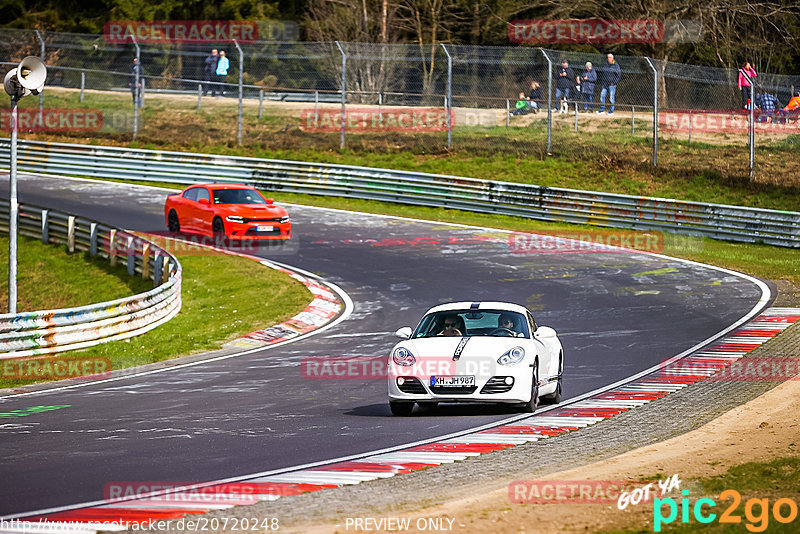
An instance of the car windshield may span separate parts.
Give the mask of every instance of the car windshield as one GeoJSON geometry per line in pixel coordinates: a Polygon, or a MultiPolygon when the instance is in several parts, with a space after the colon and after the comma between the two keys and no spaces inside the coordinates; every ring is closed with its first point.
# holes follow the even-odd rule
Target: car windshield
{"type": "Polygon", "coordinates": [[[525,315],[515,312],[500,310],[456,310],[432,313],[425,316],[420,323],[413,335],[414,338],[422,338],[438,336],[481,336],[504,337],[530,337],[530,331],[525,315]]]}
{"type": "Polygon", "coordinates": [[[266,200],[256,191],[252,189],[219,189],[217,190],[213,190],[214,204],[266,204],[266,200]]]}

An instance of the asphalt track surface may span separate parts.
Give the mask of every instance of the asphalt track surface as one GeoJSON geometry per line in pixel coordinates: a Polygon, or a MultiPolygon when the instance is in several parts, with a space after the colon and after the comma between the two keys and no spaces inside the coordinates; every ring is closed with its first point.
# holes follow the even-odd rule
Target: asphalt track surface
{"type": "MultiPolygon", "coordinates": [[[[314,337],[230,359],[67,390],[0,399],[0,413],[44,405],[66,405],[70,407],[12,419],[0,418],[0,517],[102,499],[105,484],[128,481],[198,483],[341,457],[430,438],[501,420],[513,414],[487,405],[448,405],[417,411],[412,418],[391,417],[386,400],[386,384],[380,380],[306,380],[299,372],[303,358],[386,355],[396,340],[392,334],[399,326],[414,325],[428,307],[449,300],[501,300],[528,305],[540,324],[554,327],[561,337],[566,356],[565,399],[587,392],[644,370],[720,332],[752,309],[763,295],[755,282],[720,270],[663,257],[634,253],[525,254],[509,246],[509,233],[291,205],[294,237],[290,249],[264,254],[272,259],[316,273],[344,289],[354,301],[354,312],[342,323],[314,337]]],[[[23,175],[19,181],[19,201],[89,217],[117,227],[140,231],[163,231],[164,191],[144,187],[23,175]]]]}

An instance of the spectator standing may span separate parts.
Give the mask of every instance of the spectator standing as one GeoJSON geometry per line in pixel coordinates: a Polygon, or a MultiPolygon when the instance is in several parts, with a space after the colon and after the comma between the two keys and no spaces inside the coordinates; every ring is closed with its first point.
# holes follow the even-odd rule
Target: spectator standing
{"type": "Polygon", "coordinates": [[[607,63],[599,74],[599,81],[601,85],[600,102],[600,108],[597,113],[603,113],[605,109],[606,94],[609,98],[609,109],[608,114],[613,114],[614,111],[616,87],[621,77],[621,71],[619,65],[615,62],[613,54],[609,53],[607,56],[607,63]]]}
{"type": "Polygon", "coordinates": [[[205,85],[203,93],[204,96],[208,94],[209,88],[211,88],[212,96],[216,96],[217,86],[211,83],[216,81],[216,71],[219,58],[218,51],[217,49],[212,49],[210,55],[205,58],[204,65],[204,77],[205,85]]]}
{"type": "Polygon", "coordinates": [[[531,81],[531,89],[529,95],[529,104],[532,110],[536,113],[541,106],[541,104],[543,101],[543,94],[540,85],[537,81],[531,81]]]}
{"type": "Polygon", "coordinates": [[[755,78],[757,75],[756,71],[752,68],[750,63],[746,62],[739,73],[738,80],[738,84],[742,97],[742,107],[743,111],[747,111],[750,103],[750,97],[751,83],[745,78],[745,74],[751,79],[755,78]]]}
{"type": "Polygon", "coordinates": [[[129,85],[132,95],[134,106],[142,107],[142,103],[144,76],[144,71],[136,56],[134,57],[130,72],[129,85]],[[137,72],[138,74],[138,81],[137,78],[137,72]]]}
{"type": "Polygon", "coordinates": [[[579,79],[583,103],[583,110],[589,112],[593,111],[593,98],[595,87],[597,80],[597,74],[591,62],[586,62],[585,66],[585,70],[579,79]]]}
{"type": "MultiPolygon", "coordinates": [[[[560,113],[566,113],[568,110],[568,106],[567,102],[574,84],[575,74],[568,61],[564,60],[559,68],[557,68],[556,95],[556,100],[561,102],[560,109],[560,113]]],[[[557,110],[555,107],[553,111],[557,110]]]]}
{"type": "Polygon", "coordinates": [[[221,96],[224,96],[225,92],[225,87],[226,77],[228,72],[229,66],[229,61],[224,51],[220,49],[219,54],[219,58],[216,69],[216,74],[217,82],[223,84],[219,86],[221,96]]]}

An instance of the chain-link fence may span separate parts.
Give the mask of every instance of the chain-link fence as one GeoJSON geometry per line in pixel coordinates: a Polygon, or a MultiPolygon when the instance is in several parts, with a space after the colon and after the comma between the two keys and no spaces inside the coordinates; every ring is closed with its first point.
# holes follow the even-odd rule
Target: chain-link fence
{"type": "MultiPolygon", "coordinates": [[[[21,100],[20,131],[114,138],[160,144],[186,139],[194,148],[217,144],[259,145],[270,149],[299,148],[441,152],[464,149],[479,155],[502,153],[522,156],[609,157],[609,151],[658,165],[658,140],[679,140],[737,147],[731,164],[746,175],[752,162],[748,158],[750,113],[743,113],[738,71],[671,63],[632,56],[609,56],[525,47],[492,47],[325,42],[274,42],[154,45],[137,43],[111,44],[103,36],[0,29],[0,56],[3,74],[26,55],[43,56],[49,70],[43,100],[31,98],[21,100]],[[208,73],[206,66],[212,47],[225,52],[230,64],[226,74],[208,73]],[[136,80],[133,58],[141,64],[139,107],[134,107],[136,80]]],[[[793,143],[800,130],[796,113],[768,110],[753,114],[754,144],[793,143]]],[[[756,79],[756,102],[763,90],[773,95],[783,107],[800,86],[800,77],[761,74],[756,79]]],[[[6,111],[0,117],[4,131],[10,127],[6,111]]]]}

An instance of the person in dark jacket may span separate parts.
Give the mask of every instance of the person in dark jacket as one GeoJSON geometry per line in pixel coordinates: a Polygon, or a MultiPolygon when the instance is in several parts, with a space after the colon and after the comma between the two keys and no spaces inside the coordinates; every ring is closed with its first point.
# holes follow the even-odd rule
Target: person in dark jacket
{"type": "Polygon", "coordinates": [[[139,62],[137,57],[134,57],[130,72],[129,85],[132,95],[134,106],[142,107],[142,103],[144,76],[144,72],[140,63],[139,62]],[[136,98],[138,93],[138,99],[136,98]],[[138,74],[138,80],[137,77],[137,72],[138,74]]]}
{"type": "Polygon", "coordinates": [[[212,49],[210,55],[204,60],[204,81],[206,82],[204,85],[203,96],[207,95],[210,87],[212,92],[212,96],[216,96],[217,86],[209,82],[216,81],[216,72],[218,60],[219,58],[217,49],[212,49]]]}
{"type": "Polygon", "coordinates": [[[605,102],[607,93],[609,97],[609,109],[608,114],[613,114],[614,110],[616,87],[621,77],[621,71],[619,65],[615,62],[613,54],[609,53],[607,56],[607,63],[599,74],[599,83],[601,84],[600,105],[600,110],[596,113],[603,113],[605,110],[605,102]]]}
{"type": "Polygon", "coordinates": [[[584,103],[583,110],[591,112],[593,109],[593,98],[595,87],[597,80],[597,74],[591,62],[586,62],[585,66],[585,70],[578,80],[580,84],[583,103],[584,103]]]}
{"type": "MultiPolygon", "coordinates": [[[[568,61],[564,60],[561,65],[561,66],[556,69],[556,100],[561,102],[560,113],[566,113],[568,110],[568,106],[567,101],[569,100],[571,91],[574,87],[575,74],[568,61]]],[[[558,109],[554,107],[553,111],[557,111],[558,109]]]]}

